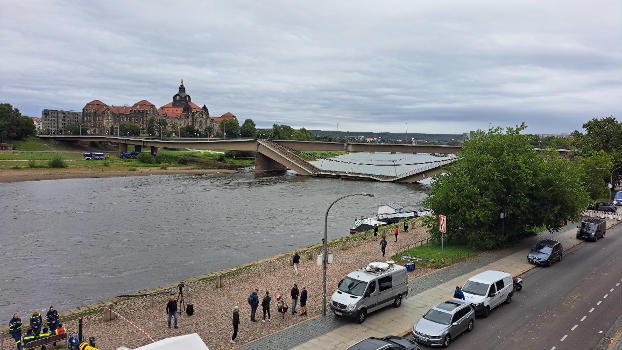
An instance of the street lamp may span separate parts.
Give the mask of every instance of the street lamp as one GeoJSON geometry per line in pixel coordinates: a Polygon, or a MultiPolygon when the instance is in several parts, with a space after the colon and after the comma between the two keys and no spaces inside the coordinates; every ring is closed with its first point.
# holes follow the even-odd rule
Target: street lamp
{"type": "Polygon", "coordinates": [[[361,196],[374,197],[374,194],[362,193],[354,193],[356,194],[351,194],[340,197],[332,202],[327,209],[325,215],[324,235],[323,240],[323,293],[322,315],[326,317],[326,280],[328,257],[327,231],[327,221],[329,212],[333,205],[337,202],[343,199],[354,196],[361,196]]]}

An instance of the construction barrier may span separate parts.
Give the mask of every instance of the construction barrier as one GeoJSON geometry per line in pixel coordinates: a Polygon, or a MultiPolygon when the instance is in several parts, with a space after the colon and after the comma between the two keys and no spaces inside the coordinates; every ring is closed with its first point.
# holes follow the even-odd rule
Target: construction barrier
{"type": "Polygon", "coordinates": [[[622,213],[614,213],[601,211],[591,210],[587,210],[581,215],[591,217],[598,217],[598,218],[614,220],[622,221],[622,213]]]}

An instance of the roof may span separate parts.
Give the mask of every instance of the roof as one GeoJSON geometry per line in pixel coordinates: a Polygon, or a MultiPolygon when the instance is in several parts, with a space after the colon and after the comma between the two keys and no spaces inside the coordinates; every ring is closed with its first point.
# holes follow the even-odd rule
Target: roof
{"type": "Polygon", "coordinates": [[[382,348],[388,345],[394,345],[382,339],[371,337],[370,337],[355,344],[348,348],[348,350],[374,350],[382,348]]]}
{"type": "MultiPolygon", "coordinates": [[[[179,116],[183,113],[183,108],[181,107],[173,107],[173,102],[171,102],[167,104],[162,106],[158,109],[158,113],[161,114],[165,114],[168,116],[179,116]]],[[[194,112],[198,111],[203,109],[193,102],[189,102],[190,107],[191,107],[193,112],[194,112]]]]}
{"type": "Polygon", "coordinates": [[[538,245],[551,246],[551,247],[560,242],[554,240],[548,239],[544,239],[542,240],[541,240],[537,243],[538,245]]]}
{"type": "Polygon", "coordinates": [[[457,299],[452,299],[454,300],[449,300],[439,304],[434,307],[437,309],[450,312],[461,306],[467,305],[467,303],[461,300],[457,299]]]}
{"type": "Polygon", "coordinates": [[[108,106],[99,100],[93,100],[85,105],[84,109],[92,109],[96,110],[100,112],[108,108],[108,106]]]}
{"type": "Polygon", "coordinates": [[[134,109],[144,110],[149,109],[157,109],[156,106],[147,100],[142,100],[137,102],[131,107],[132,111],[134,109]]]}
{"type": "Polygon", "coordinates": [[[134,349],[137,350],[175,350],[179,349],[192,350],[209,350],[206,344],[205,344],[197,333],[193,333],[185,335],[166,338],[134,349]]]}
{"type": "Polygon", "coordinates": [[[122,114],[129,114],[131,109],[131,107],[127,106],[110,106],[110,110],[111,109],[113,113],[122,114]]]}
{"type": "Polygon", "coordinates": [[[400,265],[395,264],[391,264],[387,269],[382,271],[376,272],[369,272],[365,270],[365,268],[354,271],[348,274],[347,276],[364,282],[368,282],[378,277],[392,274],[399,270],[405,270],[405,267],[400,265]]]}
{"type": "Polygon", "coordinates": [[[468,279],[475,282],[492,283],[493,283],[504,277],[511,277],[511,275],[507,273],[502,271],[488,270],[471,277],[471,278],[468,279]]]}
{"type": "Polygon", "coordinates": [[[229,112],[226,113],[219,117],[209,117],[216,122],[220,122],[227,119],[232,119],[237,120],[237,117],[233,114],[229,112]]]}

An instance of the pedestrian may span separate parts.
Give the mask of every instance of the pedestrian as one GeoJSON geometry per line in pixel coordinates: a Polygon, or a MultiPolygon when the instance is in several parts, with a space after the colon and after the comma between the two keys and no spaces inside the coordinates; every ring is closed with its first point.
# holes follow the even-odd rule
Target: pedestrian
{"type": "Polygon", "coordinates": [[[232,343],[234,343],[238,333],[238,328],[240,321],[239,312],[239,308],[238,306],[234,306],[233,310],[232,321],[233,329],[233,333],[232,337],[230,341],[232,343]]]}
{"type": "Polygon", "coordinates": [[[259,300],[257,292],[258,292],[258,289],[254,289],[256,290],[252,291],[247,300],[249,304],[251,307],[251,312],[250,319],[252,322],[256,322],[255,315],[259,304],[259,300]]]}
{"type": "Polygon", "coordinates": [[[408,232],[409,224],[407,219],[405,222],[404,220],[404,232],[408,232]]]}
{"type": "Polygon", "coordinates": [[[31,327],[24,336],[23,339],[24,345],[26,345],[32,341],[36,340],[36,336],[35,336],[33,331],[31,327]]]}
{"type": "Polygon", "coordinates": [[[296,307],[299,295],[299,290],[296,283],[294,283],[292,289],[291,288],[292,307],[292,315],[297,313],[296,311],[296,307]]]}
{"type": "Polygon", "coordinates": [[[270,315],[270,306],[271,298],[269,295],[269,291],[266,290],[265,296],[264,297],[262,301],[262,307],[263,317],[262,322],[265,322],[266,318],[266,314],[268,316],[268,320],[270,320],[271,316],[270,315]]]}
{"type": "MultiPolygon", "coordinates": [[[[51,333],[48,332],[48,328],[46,327],[44,327],[42,333],[39,335],[38,339],[43,339],[51,336],[51,333]]],[[[41,350],[45,350],[46,348],[44,344],[41,348],[41,350]]]]}
{"type": "Polygon", "coordinates": [[[9,332],[10,334],[13,338],[16,343],[17,349],[20,350],[22,349],[21,336],[22,322],[18,315],[18,313],[15,313],[9,323],[9,332]]]}
{"type": "Polygon", "coordinates": [[[171,328],[171,318],[174,318],[174,328],[176,329],[178,328],[177,307],[177,302],[174,295],[171,295],[166,307],[166,311],[168,315],[168,328],[171,328]]]}
{"type": "Polygon", "coordinates": [[[397,225],[396,224],[394,231],[395,238],[395,242],[397,242],[398,238],[399,229],[397,225]]]}
{"type": "Polygon", "coordinates": [[[300,261],[300,255],[296,251],[293,257],[293,263],[295,275],[299,274],[298,273],[298,265],[300,261]]]}
{"type": "Polygon", "coordinates": [[[63,326],[62,324],[58,324],[58,327],[55,329],[54,334],[56,335],[63,334],[67,331],[66,330],[63,326]]]}
{"type": "Polygon", "coordinates": [[[380,244],[383,258],[385,256],[386,246],[387,246],[387,242],[384,236],[383,236],[380,242],[380,244]]]}
{"type": "Polygon", "coordinates": [[[305,286],[303,286],[302,289],[300,296],[301,316],[307,315],[306,307],[307,297],[307,291],[305,286]]]}
{"type": "Polygon", "coordinates": [[[38,339],[40,333],[41,333],[42,318],[41,316],[37,310],[35,310],[30,318],[30,326],[33,332],[38,339]]]}
{"type": "Polygon", "coordinates": [[[58,312],[55,310],[53,306],[50,306],[49,310],[46,315],[46,321],[51,333],[54,333],[57,328],[60,327],[59,318],[58,312]]]}
{"type": "Polygon", "coordinates": [[[374,240],[376,240],[378,235],[378,231],[379,229],[377,225],[375,225],[374,228],[373,234],[374,240]]]}
{"type": "Polygon", "coordinates": [[[456,286],[454,293],[454,294],[453,298],[465,300],[465,297],[463,292],[462,291],[460,286],[456,286]]]}
{"type": "Polygon", "coordinates": [[[277,295],[277,311],[280,313],[282,313],[282,319],[284,319],[285,315],[287,312],[288,307],[284,301],[281,297],[281,295],[277,295]]]}

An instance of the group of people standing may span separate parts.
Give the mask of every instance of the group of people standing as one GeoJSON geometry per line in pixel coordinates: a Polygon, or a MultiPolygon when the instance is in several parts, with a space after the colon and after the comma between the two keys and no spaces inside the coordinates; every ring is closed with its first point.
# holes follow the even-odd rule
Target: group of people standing
{"type": "MultiPolygon", "coordinates": [[[[383,234],[380,243],[380,245],[383,258],[384,257],[386,253],[386,248],[388,244],[388,243],[385,237],[384,232],[383,234]]],[[[399,226],[395,224],[394,230],[395,242],[399,241],[398,240],[399,230],[399,226]]],[[[403,226],[404,232],[408,232],[409,225],[408,221],[404,221],[403,226]]],[[[378,234],[378,226],[374,226],[374,238],[376,238],[378,234]]]]}
{"type": "Polygon", "coordinates": [[[43,321],[42,317],[36,309],[30,318],[30,327],[23,339],[23,344],[22,341],[22,327],[23,325],[18,313],[15,313],[9,323],[9,332],[15,341],[18,349],[21,350],[24,343],[48,337],[52,335],[61,334],[66,331],[60,323],[60,319],[58,313],[51,305],[46,315],[46,322],[48,327],[43,327],[43,321]]]}

